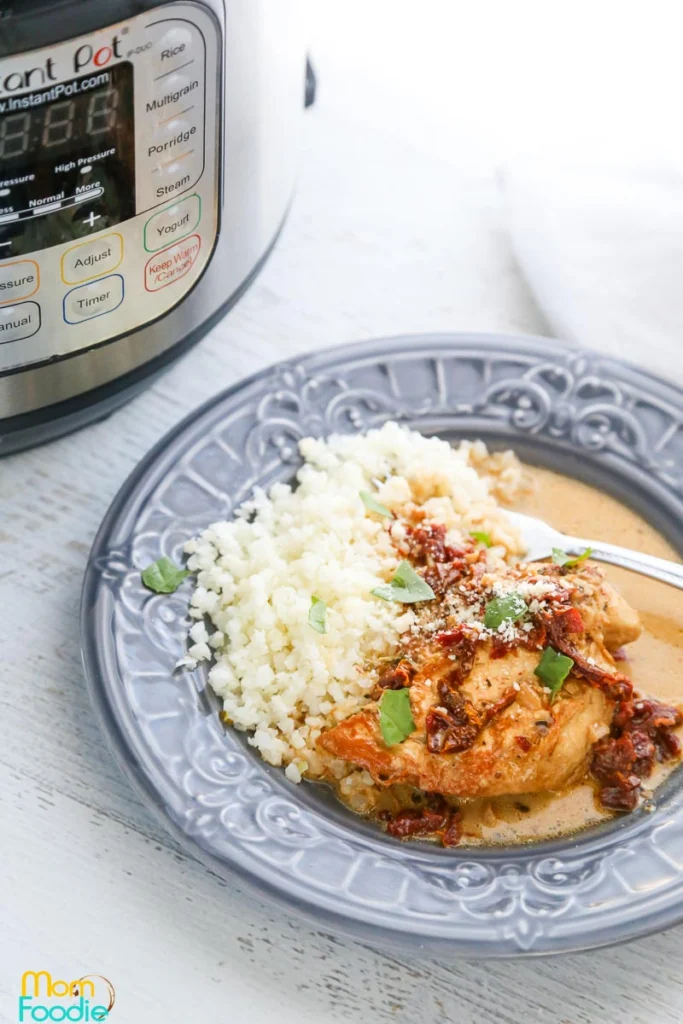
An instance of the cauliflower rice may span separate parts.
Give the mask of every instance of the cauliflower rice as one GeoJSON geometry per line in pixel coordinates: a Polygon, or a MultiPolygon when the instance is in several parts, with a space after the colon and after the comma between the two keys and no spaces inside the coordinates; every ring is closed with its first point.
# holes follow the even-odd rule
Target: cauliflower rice
{"type": "Polygon", "coordinates": [[[316,741],[322,730],[353,714],[365,703],[377,679],[376,666],[395,652],[401,635],[413,625],[416,616],[411,606],[382,600],[370,592],[391,579],[400,560],[405,528],[401,521],[418,507],[427,519],[447,526],[449,542],[456,545],[474,531],[487,532],[492,542],[486,556],[491,567],[522,553],[518,539],[495,500],[515,501],[523,485],[523,469],[512,452],[490,455],[482,442],[462,442],[457,448],[390,422],[364,435],[334,435],[324,440],[306,437],[298,446],[305,463],[297,474],[297,487],[276,483],[267,494],[260,489],[239,509],[233,522],[216,522],[186,546],[189,569],[198,575],[189,613],[197,620],[190,630],[191,646],[183,664],[193,667],[198,661],[214,659],[208,682],[223,702],[225,721],[251,733],[249,741],[271,765],[285,765],[290,780],[321,773],[316,741]],[[313,596],[326,604],[326,633],[317,632],[307,621],[313,596]],[[359,491],[368,491],[397,518],[391,519],[367,510],[359,491]]]}

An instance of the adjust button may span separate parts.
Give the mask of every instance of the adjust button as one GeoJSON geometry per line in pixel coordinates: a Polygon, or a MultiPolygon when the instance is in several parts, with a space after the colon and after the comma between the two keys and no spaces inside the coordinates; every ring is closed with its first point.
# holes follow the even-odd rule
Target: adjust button
{"type": "Polygon", "coordinates": [[[201,200],[198,194],[193,194],[151,216],[144,226],[144,247],[149,252],[154,252],[173,242],[191,233],[198,226],[201,216],[201,200]]]}
{"type": "Polygon", "coordinates": [[[124,278],[117,273],[90,283],[74,288],[65,295],[63,301],[63,318],[68,323],[76,323],[106,314],[111,312],[120,306],[124,297],[124,278]]]}
{"type": "Polygon", "coordinates": [[[7,302],[28,298],[36,292],[40,285],[40,277],[38,265],[34,260],[20,260],[0,265],[0,305],[7,302]]]}
{"type": "Polygon", "coordinates": [[[123,258],[123,237],[118,231],[109,234],[74,246],[63,253],[61,260],[61,272],[62,280],[67,284],[74,284],[87,281],[111,272],[119,266],[123,258]]]}
{"type": "Polygon", "coordinates": [[[5,305],[0,308],[0,345],[10,342],[28,338],[37,333],[41,325],[41,319],[40,306],[34,300],[11,305],[5,305]]]}

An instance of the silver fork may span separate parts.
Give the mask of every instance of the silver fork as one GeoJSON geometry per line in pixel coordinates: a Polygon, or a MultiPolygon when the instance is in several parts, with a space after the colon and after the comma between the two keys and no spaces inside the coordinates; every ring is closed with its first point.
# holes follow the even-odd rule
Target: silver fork
{"type": "Polygon", "coordinates": [[[587,548],[591,549],[590,558],[619,566],[643,574],[683,590],[683,565],[669,560],[649,555],[619,546],[600,541],[586,540],[568,536],[557,531],[541,520],[524,514],[504,510],[511,523],[519,530],[526,549],[526,560],[533,561],[551,556],[553,548],[558,548],[572,556],[581,555],[587,548]]]}

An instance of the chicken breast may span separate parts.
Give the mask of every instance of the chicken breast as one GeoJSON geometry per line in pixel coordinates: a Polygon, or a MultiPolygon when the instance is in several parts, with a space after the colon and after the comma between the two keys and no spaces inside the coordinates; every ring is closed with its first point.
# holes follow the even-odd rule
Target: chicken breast
{"type": "MultiPolygon", "coordinates": [[[[462,798],[485,797],[559,790],[583,778],[588,768],[593,744],[608,732],[615,704],[609,692],[572,672],[554,702],[535,673],[544,643],[514,646],[502,652],[494,640],[478,641],[469,656],[466,674],[451,691],[444,688],[458,661],[433,633],[425,632],[413,645],[408,655],[416,671],[410,682],[409,695],[415,730],[404,742],[387,747],[381,735],[379,701],[323,733],[318,743],[327,752],[366,769],[377,783],[385,786],[402,783],[430,792],[462,798]],[[449,752],[435,750],[429,734],[434,728],[434,716],[444,712],[444,720],[460,723],[461,749],[449,752]],[[445,694],[451,711],[440,709],[445,694]]],[[[583,631],[572,639],[577,665],[584,663],[588,672],[616,671],[609,650],[636,638],[640,630],[637,616],[606,582],[600,569],[585,565],[570,575],[572,606],[579,610],[583,631]]],[[[520,582],[529,577],[527,566],[504,575],[520,582]]]]}

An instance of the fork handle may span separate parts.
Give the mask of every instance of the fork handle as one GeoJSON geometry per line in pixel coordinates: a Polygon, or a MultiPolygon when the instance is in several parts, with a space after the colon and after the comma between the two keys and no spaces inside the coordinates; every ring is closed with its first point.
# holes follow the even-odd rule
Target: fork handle
{"type": "Polygon", "coordinates": [[[645,575],[683,590],[683,565],[672,561],[600,541],[586,541],[572,538],[568,546],[580,553],[587,548],[591,548],[591,559],[613,564],[645,575]]]}

